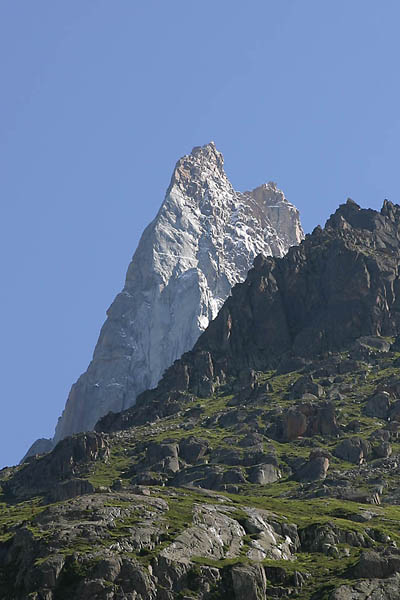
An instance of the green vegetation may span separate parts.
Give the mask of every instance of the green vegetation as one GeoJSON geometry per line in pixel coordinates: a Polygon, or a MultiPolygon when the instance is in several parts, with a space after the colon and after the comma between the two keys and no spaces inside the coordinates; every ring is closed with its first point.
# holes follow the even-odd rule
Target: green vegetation
{"type": "MultiPolygon", "coordinates": [[[[0,542],[5,542],[13,536],[11,529],[18,526],[31,523],[35,516],[44,510],[44,506],[40,505],[41,499],[37,497],[25,502],[17,503],[12,503],[6,502],[4,496],[0,496],[0,542]]],[[[34,534],[38,535],[37,531],[32,525],[30,528],[34,534]]]]}
{"type": "MultiPolygon", "coordinates": [[[[184,531],[191,527],[196,503],[219,505],[225,514],[244,525],[248,516],[247,507],[262,509],[277,523],[296,523],[300,530],[311,525],[329,524],[337,530],[361,534],[368,538],[370,546],[379,549],[387,545],[388,539],[400,545],[400,506],[362,504],[330,497],[301,497],[307,486],[291,479],[289,465],[300,460],[306,460],[313,449],[322,448],[331,454],[329,474],[351,474],[351,484],[368,494],[369,485],[359,467],[336,458],[333,453],[339,439],[315,435],[311,438],[299,438],[289,442],[267,439],[271,418],[300,401],[291,399],[290,388],[302,374],[297,372],[280,375],[270,371],[257,374],[258,382],[266,391],[246,404],[247,421],[228,419],[221,425],[221,417],[242,409],[228,385],[220,389],[211,397],[192,402],[190,407],[199,409],[199,418],[188,425],[179,413],[150,425],[145,425],[110,436],[110,452],[107,459],[94,462],[86,476],[104,499],[101,509],[118,509],[108,523],[91,504],[74,507],[74,499],[47,506],[43,498],[36,497],[24,502],[16,502],[4,494],[0,494],[0,545],[10,543],[17,529],[23,526],[30,532],[35,551],[34,566],[40,568],[48,561],[47,546],[54,548],[57,531],[52,527],[41,526],[36,516],[52,507],[68,507],[63,516],[71,529],[70,535],[57,543],[57,552],[66,556],[66,563],[55,592],[55,600],[74,597],[78,582],[90,575],[101,553],[115,547],[124,548],[122,556],[133,559],[145,568],[184,531]],[[130,483],[136,468],[145,460],[148,443],[177,442],[192,436],[208,442],[208,451],[198,468],[213,463],[215,450],[234,450],[239,461],[247,457],[242,442],[247,433],[256,430],[264,434],[264,453],[274,451],[283,474],[282,479],[264,486],[245,483],[236,484],[235,493],[229,488],[214,492],[170,486],[149,486],[151,497],[165,500],[169,508],[152,509],[146,502],[126,500],[123,492],[132,490],[130,483]],[[139,550],[130,552],[129,547],[136,528],[146,527],[148,522],[157,522],[158,534],[139,550]],[[96,523],[99,533],[94,545],[85,532],[91,523],[96,523]],[[360,511],[373,512],[369,521],[363,523],[352,518],[360,511]],[[116,481],[121,479],[120,493],[107,493],[116,481]]],[[[365,403],[378,387],[399,374],[399,368],[393,363],[400,358],[400,353],[381,356],[372,366],[361,362],[357,371],[340,376],[341,395],[334,402],[342,439],[355,436],[369,441],[372,433],[382,428],[383,421],[364,415],[365,403]],[[353,421],[358,421],[360,431],[355,433],[347,425],[353,421]]],[[[347,582],[349,569],[358,559],[361,549],[338,544],[338,556],[298,551],[293,561],[267,559],[261,562],[266,569],[283,569],[289,579],[299,572],[304,579],[304,586],[296,591],[298,600],[305,600],[318,590],[318,598],[327,598],[334,587],[347,582]]],[[[217,560],[203,556],[191,557],[192,566],[187,577],[187,586],[176,597],[196,598],[203,565],[221,569],[222,583],[214,586],[214,600],[226,598],[230,588],[230,569],[237,564],[251,564],[247,554],[257,534],[248,533],[242,537],[239,556],[217,560]]],[[[15,575],[12,564],[8,570],[0,570],[0,594],[12,596],[12,579],[15,575]]],[[[389,470],[385,477],[386,490],[398,488],[398,475],[389,470]]],[[[245,472],[245,465],[218,462],[220,470],[241,469],[245,472]]],[[[396,454],[400,451],[400,441],[391,443],[396,454]]],[[[3,482],[13,474],[8,470],[2,477],[3,482]]],[[[315,382],[324,384],[324,377],[318,377],[315,382]]],[[[345,361],[348,356],[344,352],[341,357],[345,361]]],[[[166,482],[169,474],[162,473],[166,482]]]]}

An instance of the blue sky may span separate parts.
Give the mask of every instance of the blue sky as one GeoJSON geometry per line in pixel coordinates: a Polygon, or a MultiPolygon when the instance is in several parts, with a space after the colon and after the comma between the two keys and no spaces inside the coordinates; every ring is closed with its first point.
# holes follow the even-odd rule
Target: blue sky
{"type": "Polygon", "coordinates": [[[225,157],[226,171],[237,189],[244,190],[273,179],[299,209],[307,232],[324,220],[349,196],[362,205],[379,208],[384,198],[400,201],[398,169],[400,129],[399,35],[400,5],[397,1],[341,0],[326,3],[319,0],[204,0],[197,2],[178,0],[67,0],[2,0],[0,7],[0,99],[1,297],[1,371],[0,466],[17,463],[34,438],[52,435],[70,387],[89,362],[108,306],[123,284],[125,272],[142,230],[157,212],[177,159],[195,146],[214,140],[225,157]]]}

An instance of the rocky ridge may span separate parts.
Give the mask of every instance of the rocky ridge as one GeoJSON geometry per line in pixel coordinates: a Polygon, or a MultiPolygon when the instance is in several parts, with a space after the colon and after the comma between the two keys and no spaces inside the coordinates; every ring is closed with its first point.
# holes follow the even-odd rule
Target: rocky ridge
{"type": "Polygon", "coordinates": [[[237,284],[216,318],[198,340],[193,350],[174,363],[155,389],[142,393],[134,407],[102,417],[94,432],[76,434],[59,442],[52,452],[28,459],[25,464],[0,471],[0,598],[10,600],[176,600],[198,600],[294,598],[301,600],[400,600],[400,326],[398,305],[400,274],[400,207],[385,201],[381,212],[363,210],[350,200],[329,219],[324,229],[318,228],[283,258],[258,258],[244,283],[237,284]]]}
{"type": "Polygon", "coordinates": [[[234,190],[224,171],[222,155],[212,142],[206,146],[194,148],[191,153],[178,161],[163,203],[155,219],[145,230],[127,272],[124,288],[109,308],[92,360],[87,370],[72,387],[65,408],[56,428],[54,440],[38,440],[26,455],[49,451],[54,443],[75,432],[91,430],[99,418],[111,410],[117,412],[133,405],[138,394],[156,386],[164,371],[186,351],[191,349],[201,333],[216,316],[234,284],[244,280],[256,254],[283,256],[291,246],[300,242],[303,236],[297,209],[285,199],[284,194],[272,183],[265,184],[251,191],[241,193],[234,190]]]}

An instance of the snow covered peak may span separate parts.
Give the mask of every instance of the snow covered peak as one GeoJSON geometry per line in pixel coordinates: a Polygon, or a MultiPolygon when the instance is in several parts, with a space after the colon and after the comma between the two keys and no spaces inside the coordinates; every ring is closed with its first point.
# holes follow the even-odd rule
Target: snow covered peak
{"type": "Polygon", "coordinates": [[[257,254],[283,256],[291,245],[298,244],[303,236],[297,209],[287,201],[283,193],[272,182],[243,193],[234,190],[224,171],[222,155],[211,142],[205,146],[197,147],[177,162],[164,200],[156,217],[145,230],[128,269],[124,288],[110,307],[90,364],[87,370],[72,387],[65,409],[57,425],[54,442],[76,431],[91,430],[99,418],[111,410],[117,412],[132,405],[139,393],[156,385],[167,367],[187,350],[191,349],[201,333],[215,317],[234,284],[243,281],[257,254]]]}

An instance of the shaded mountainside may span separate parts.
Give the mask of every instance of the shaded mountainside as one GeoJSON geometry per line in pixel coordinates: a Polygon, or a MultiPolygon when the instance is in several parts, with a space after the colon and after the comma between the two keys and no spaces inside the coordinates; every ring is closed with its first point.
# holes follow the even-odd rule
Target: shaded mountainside
{"type": "Polygon", "coordinates": [[[168,370],[156,389],[142,393],[135,406],[118,414],[110,413],[99,421],[94,432],[77,434],[59,442],[52,452],[31,458],[25,464],[0,471],[0,598],[10,600],[200,600],[293,598],[319,600],[400,600],[400,325],[398,308],[400,251],[400,208],[386,201],[380,213],[361,209],[350,201],[300,244],[281,259],[258,257],[244,284],[239,284],[193,348],[168,370]]]}
{"type": "Polygon", "coordinates": [[[65,408],[56,428],[54,441],[38,440],[27,455],[50,449],[54,443],[73,433],[92,429],[99,418],[111,410],[116,412],[133,405],[138,394],[156,385],[164,372],[183,352],[191,349],[198,338],[218,312],[234,284],[243,281],[257,254],[283,256],[291,246],[300,242],[303,237],[298,211],[272,183],[265,184],[251,191],[241,193],[234,190],[224,171],[222,154],[211,143],[194,149],[178,161],[163,203],[156,217],[144,232],[128,269],[124,288],[110,307],[90,364],[87,370],[72,387],[65,408]]]}

